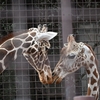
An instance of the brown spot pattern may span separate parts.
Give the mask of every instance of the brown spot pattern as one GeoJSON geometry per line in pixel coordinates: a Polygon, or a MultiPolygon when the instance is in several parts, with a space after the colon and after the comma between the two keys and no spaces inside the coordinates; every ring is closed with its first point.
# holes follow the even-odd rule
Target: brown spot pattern
{"type": "Polygon", "coordinates": [[[11,40],[9,40],[5,42],[1,47],[2,48],[4,48],[8,50],[12,50],[14,48],[11,42],[11,40]]]}
{"type": "Polygon", "coordinates": [[[79,62],[77,66],[80,67],[81,64],[79,62]]]}
{"type": "Polygon", "coordinates": [[[95,62],[98,67],[98,61],[94,52],[91,46],[87,44],[85,44],[91,51],[91,52],[95,58],[95,62]]]}
{"type": "Polygon", "coordinates": [[[87,63],[84,63],[84,66],[87,66],[87,63]]]}
{"type": "Polygon", "coordinates": [[[17,39],[13,39],[12,42],[13,42],[13,46],[16,47],[16,48],[21,46],[22,42],[21,40],[17,39]]]}
{"type": "Polygon", "coordinates": [[[82,61],[82,65],[85,66],[86,66],[84,61],[83,63],[82,61]]]}
{"type": "Polygon", "coordinates": [[[2,49],[0,51],[0,60],[2,60],[7,53],[7,51],[2,49]]]}
{"type": "Polygon", "coordinates": [[[90,70],[86,70],[88,75],[89,73],[90,75],[90,70]]]}
{"type": "Polygon", "coordinates": [[[83,62],[84,59],[85,58],[81,58],[83,62]]]}
{"type": "Polygon", "coordinates": [[[30,43],[24,43],[22,46],[22,47],[27,48],[30,46],[30,43]]]}
{"type": "Polygon", "coordinates": [[[37,48],[38,48],[38,47],[37,43],[36,45],[33,46],[37,48]]]}
{"type": "Polygon", "coordinates": [[[92,57],[91,55],[90,60],[93,61],[93,56],[92,57]]]}
{"type": "Polygon", "coordinates": [[[92,85],[97,82],[92,76],[91,79],[91,85],[92,85]]]}
{"type": "Polygon", "coordinates": [[[31,54],[33,58],[34,57],[37,55],[37,52],[33,52],[35,53],[31,54]]]}
{"type": "Polygon", "coordinates": [[[46,59],[45,62],[46,65],[49,65],[50,63],[48,59],[46,59]]]}
{"type": "Polygon", "coordinates": [[[36,34],[36,32],[31,33],[32,36],[34,37],[36,34]]]}
{"type": "Polygon", "coordinates": [[[94,65],[95,64],[89,64],[89,65],[91,69],[94,65]]]}
{"type": "Polygon", "coordinates": [[[97,75],[96,68],[93,73],[98,79],[98,73],[97,75]]]}
{"type": "Polygon", "coordinates": [[[85,48],[83,48],[80,53],[83,54],[85,50],[83,49],[85,48]]]}
{"type": "Polygon", "coordinates": [[[36,65],[34,61],[33,63],[33,59],[29,56],[31,55],[29,54],[25,51],[23,52],[27,54],[24,56],[28,62],[29,62],[32,67],[36,69],[34,70],[37,70],[37,66],[36,65]],[[27,60],[27,59],[28,59],[29,60],[27,60]]]}
{"type": "Polygon", "coordinates": [[[29,37],[25,40],[28,41],[32,41],[33,38],[31,37],[29,37]]]}
{"type": "Polygon", "coordinates": [[[93,91],[96,91],[97,89],[97,87],[95,87],[94,86],[93,91]]]}

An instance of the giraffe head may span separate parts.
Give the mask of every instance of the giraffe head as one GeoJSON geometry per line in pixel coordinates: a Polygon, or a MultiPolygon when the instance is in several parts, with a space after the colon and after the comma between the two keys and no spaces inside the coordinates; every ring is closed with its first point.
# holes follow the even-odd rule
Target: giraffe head
{"type": "Polygon", "coordinates": [[[47,32],[47,26],[45,25],[43,25],[43,28],[40,24],[38,27],[38,29],[39,31],[35,38],[34,44],[33,42],[32,45],[26,50],[24,50],[23,54],[26,59],[38,73],[40,81],[44,84],[50,84],[52,81],[52,74],[49,61],[47,53],[47,51],[50,47],[50,45],[49,40],[50,40],[56,36],[58,34],[54,32],[47,32]]]}
{"type": "Polygon", "coordinates": [[[55,68],[54,67],[53,76],[53,82],[56,81],[56,83],[62,82],[60,81],[67,75],[74,72],[80,68],[80,67],[84,66],[88,66],[87,63],[87,61],[88,63],[90,59],[86,58],[89,57],[91,56],[89,55],[92,55],[91,51],[88,46],[87,47],[84,43],[80,42],[78,44],[75,40],[73,35],[72,34],[68,36],[67,41],[69,43],[65,43],[64,46],[61,51],[60,59],[57,64],[55,68]]]}

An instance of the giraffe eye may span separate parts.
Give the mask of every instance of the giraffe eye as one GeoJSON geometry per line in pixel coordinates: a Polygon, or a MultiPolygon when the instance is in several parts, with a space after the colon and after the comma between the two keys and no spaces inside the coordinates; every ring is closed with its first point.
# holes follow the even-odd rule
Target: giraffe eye
{"type": "Polygon", "coordinates": [[[73,53],[69,54],[67,57],[70,59],[74,59],[75,58],[75,54],[73,53]]]}
{"type": "Polygon", "coordinates": [[[74,47],[76,46],[74,45],[73,45],[74,47]]]}

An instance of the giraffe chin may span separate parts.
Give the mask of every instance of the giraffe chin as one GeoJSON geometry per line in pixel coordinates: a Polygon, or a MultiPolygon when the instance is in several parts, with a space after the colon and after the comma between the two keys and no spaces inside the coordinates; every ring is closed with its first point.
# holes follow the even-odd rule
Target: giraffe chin
{"type": "Polygon", "coordinates": [[[58,78],[56,81],[57,84],[61,82],[62,80],[62,78],[58,78]]]}
{"type": "Polygon", "coordinates": [[[58,84],[62,81],[62,78],[58,77],[60,76],[54,75],[52,79],[52,83],[54,83],[54,82],[58,84]]]}
{"type": "Polygon", "coordinates": [[[42,84],[52,84],[52,75],[45,75],[43,71],[42,73],[38,73],[40,81],[42,84]]]}

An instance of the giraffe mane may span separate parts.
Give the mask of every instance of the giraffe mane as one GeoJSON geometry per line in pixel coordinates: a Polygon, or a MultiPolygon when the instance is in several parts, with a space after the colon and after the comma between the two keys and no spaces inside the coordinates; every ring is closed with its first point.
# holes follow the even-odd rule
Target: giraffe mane
{"type": "Polygon", "coordinates": [[[94,51],[93,50],[91,46],[85,43],[85,44],[91,51],[95,58],[95,62],[98,67],[98,61],[94,51]]]}
{"type": "Polygon", "coordinates": [[[27,31],[29,30],[25,30],[23,31],[18,32],[12,33],[14,32],[7,34],[7,35],[2,37],[0,40],[0,45],[7,40],[13,38],[15,36],[17,36],[23,33],[29,32],[27,31]]]}
{"type": "Polygon", "coordinates": [[[0,39],[0,45],[7,40],[15,36],[14,35],[13,33],[9,33],[9,34],[5,36],[0,39]]]}

